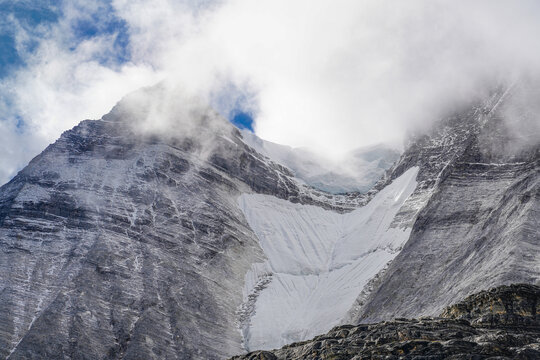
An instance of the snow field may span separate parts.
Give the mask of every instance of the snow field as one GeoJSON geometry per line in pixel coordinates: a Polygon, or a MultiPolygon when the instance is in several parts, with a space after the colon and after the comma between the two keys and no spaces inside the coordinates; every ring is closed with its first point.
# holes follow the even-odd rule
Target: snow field
{"type": "Polygon", "coordinates": [[[272,279],[263,290],[258,289],[253,314],[243,330],[247,350],[277,348],[292,342],[304,340],[328,331],[342,320],[367,282],[397,255],[409,237],[411,229],[398,226],[392,223],[402,206],[416,188],[418,167],[410,169],[382,190],[365,206],[346,214],[339,214],[316,206],[296,204],[267,195],[255,194],[243,194],[239,197],[238,202],[268,259],[265,264],[255,264],[246,276],[244,298],[251,294],[259,276],[271,273],[272,279]]]}

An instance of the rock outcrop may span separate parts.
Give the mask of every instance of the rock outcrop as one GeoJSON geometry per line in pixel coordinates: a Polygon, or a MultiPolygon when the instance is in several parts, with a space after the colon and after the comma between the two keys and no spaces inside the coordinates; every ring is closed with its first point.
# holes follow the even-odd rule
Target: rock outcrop
{"type": "Polygon", "coordinates": [[[473,325],[488,327],[488,326],[495,327],[501,326],[514,327],[535,327],[540,328],[540,314],[537,313],[540,308],[540,287],[528,284],[516,284],[508,286],[502,286],[471,295],[459,303],[445,309],[441,315],[441,317],[452,319],[464,319],[468,321],[473,325]]]}

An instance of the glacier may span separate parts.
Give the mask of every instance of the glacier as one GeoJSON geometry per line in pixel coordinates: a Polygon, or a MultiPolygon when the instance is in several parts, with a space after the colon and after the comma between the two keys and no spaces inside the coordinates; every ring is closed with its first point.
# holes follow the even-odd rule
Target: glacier
{"type": "Polygon", "coordinates": [[[268,260],[262,265],[257,263],[246,276],[245,302],[261,279],[272,275],[265,287],[258,292],[251,319],[242,329],[246,349],[271,349],[296,341],[304,340],[325,332],[340,323],[367,282],[383,269],[398,253],[409,237],[411,228],[403,218],[396,221],[396,216],[417,186],[416,178],[419,168],[412,167],[382,190],[365,206],[348,213],[342,214],[315,206],[294,203],[268,195],[243,193],[237,200],[251,228],[255,233],[268,260]]]}

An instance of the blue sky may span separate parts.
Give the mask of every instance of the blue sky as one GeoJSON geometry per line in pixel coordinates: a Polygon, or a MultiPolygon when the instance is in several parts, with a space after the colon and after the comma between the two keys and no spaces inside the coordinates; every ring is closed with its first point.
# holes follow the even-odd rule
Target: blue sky
{"type": "Polygon", "coordinates": [[[57,21],[60,15],[58,9],[54,8],[49,1],[38,0],[34,2],[22,1],[4,1],[0,2],[0,46],[1,50],[0,55],[0,78],[3,78],[19,68],[25,65],[24,54],[19,53],[20,50],[31,51],[37,44],[32,40],[25,42],[23,49],[17,49],[16,40],[16,30],[13,25],[15,23],[34,33],[39,33],[35,29],[39,26],[44,26],[57,21]]]}
{"type": "MultiPolygon", "coordinates": [[[[0,22],[2,52],[0,76],[4,77],[20,68],[25,66],[25,57],[33,52],[41,39],[47,34],[47,30],[56,24],[65,15],[62,1],[53,1],[42,0],[28,1],[2,0],[0,4],[1,24],[0,22]],[[16,33],[18,29],[14,26],[15,24],[23,30],[28,33],[29,37],[16,46],[16,33]]],[[[72,23],[66,38],[73,50],[83,41],[93,37],[115,34],[114,52],[110,52],[98,61],[113,66],[121,64],[130,60],[129,47],[129,36],[126,22],[117,17],[109,1],[100,1],[98,6],[92,8],[93,11],[82,14],[72,23]]]]}
{"type": "Polygon", "coordinates": [[[242,111],[236,111],[238,112],[234,112],[231,121],[233,124],[241,129],[247,129],[253,131],[253,117],[250,113],[242,111]]]}

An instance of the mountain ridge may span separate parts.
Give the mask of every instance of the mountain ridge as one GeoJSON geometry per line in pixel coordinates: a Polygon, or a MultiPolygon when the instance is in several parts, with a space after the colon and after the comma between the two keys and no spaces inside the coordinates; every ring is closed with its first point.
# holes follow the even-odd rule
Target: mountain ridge
{"type": "Polygon", "coordinates": [[[244,144],[238,131],[224,119],[206,107],[172,103],[167,89],[157,86],[131,94],[100,120],[87,120],[66,132],[0,190],[0,356],[11,358],[153,358],[220,358],[242,352],[242,340],[236,324],[246,274],[251,265],[265,259],[257,240],[237,205],[236,198],[242,193],[266,193],[298,203],[315,204],[341,212],[348,212],[364,199],[357,194],[329,195],[296,182],[287,169],[262,157],[244,144]],[[140,125],[149,119],[166,120],[143,132],[139,132],[140,125]]]}
{"type": "Polygon", "coordinates": [[[306,148],[293,148],[261,139],[254,134],[247,130],[241,130],[242,136],[245,142],[259,153],[289,168],[297,179],[303,180],[307,184],[320,190],[334,194],[356,192],[364,193],[370,190],[383,174],[399,157],[398,151],[386,145],[382,144],[359,148],[349,152],[338,162],[325,159],[306,148]]]}

